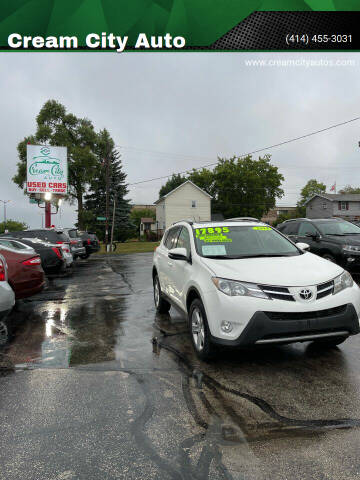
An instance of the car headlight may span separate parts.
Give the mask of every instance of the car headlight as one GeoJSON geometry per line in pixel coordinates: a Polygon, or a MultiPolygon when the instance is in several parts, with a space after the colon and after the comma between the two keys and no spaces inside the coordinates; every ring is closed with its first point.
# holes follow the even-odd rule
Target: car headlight
{"type": "Polygon", "coordinates": [[[345,271],[343,273],[334,279],[334,287],[333,294],[335,294],[341,291],[346,288],[354,286],[353,285],[353,281],[352,277],[349,272],[345,271]]]}
{"type": "Polygon", "coordinates": [[[219,291],[229,296],[248,296],[266,299],[272,300],[266,293],[265,294],[262,290],[258,285],[250,283],[231,280],[226,279],[217,277],[212,277],[213,282],[219,291]]]}
{"type": "Polygon", "coordinates": [[[343,247],[342,247],[344,251],[351,252],[360,252],[360,246],[350,245],[343,245],[343,247]]]}

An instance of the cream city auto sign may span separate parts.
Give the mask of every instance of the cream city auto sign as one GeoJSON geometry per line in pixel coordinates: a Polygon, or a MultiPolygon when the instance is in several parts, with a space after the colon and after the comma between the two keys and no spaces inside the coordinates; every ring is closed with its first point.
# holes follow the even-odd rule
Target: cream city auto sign
{"type": "Polygon", "coordinates": [[[67,147],[42,146],[36,145],[27,145],[27,193],[41,193],[50,192],[54,194],[67,194],[67,147]]]}

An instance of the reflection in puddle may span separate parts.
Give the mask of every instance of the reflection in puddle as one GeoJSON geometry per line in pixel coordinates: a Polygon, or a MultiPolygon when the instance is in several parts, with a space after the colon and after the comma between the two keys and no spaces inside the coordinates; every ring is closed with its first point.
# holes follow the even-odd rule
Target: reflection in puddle
{"type": "Polygon", "coordinates": [[[117,339],[122,336],[123,306],[120,298],[110,300],[98,299],[88,301],[85,306],[80,299],[63,302],[49,302],[40,304],[36,306],[26,306],[26,319],[20,324],[14,341],[7,349],[7,354],[15,364],[28,364],[49,367],[67,368],[76,365],[103,362],[115,359],[115,347],[117,339]]]}

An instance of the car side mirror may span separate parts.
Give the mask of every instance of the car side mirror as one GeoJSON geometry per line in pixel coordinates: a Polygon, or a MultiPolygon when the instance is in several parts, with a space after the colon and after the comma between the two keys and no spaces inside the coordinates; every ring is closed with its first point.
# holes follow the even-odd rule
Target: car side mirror
{"type": "Polygon", "coordinates": [[[309,237],[316,241],[320,239],[320,234],[318,232],[314,233],[311,233],[309,232],[304,235],[307,237],[309,237]]]}
{"type": "Polygon", "coordinates": [[[308,251],[310,248],[309,244],[300,242],[295,244],[297,245],[296,246],[300,249],[304,251],[308,251]]]}
{"type": "Polygon", "coordinates": [[[174,260],[179,260],[188,261],[188,259],[187,252],[185,248],[180,247],[178,248],[174,248],[169,251],[168,256],[170,258],[174,260]]]}

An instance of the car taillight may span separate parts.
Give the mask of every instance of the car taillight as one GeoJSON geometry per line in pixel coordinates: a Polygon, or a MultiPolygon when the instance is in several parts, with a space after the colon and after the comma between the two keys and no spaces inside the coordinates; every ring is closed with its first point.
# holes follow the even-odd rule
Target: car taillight
{"type": "Polygon", "coordinates": [[[56,244],[64,244],[64,242],[62,241],[57,241],[56,244]]]}
{"type": "Polygon", "coordinates": [[[87,244],[90,245],[91,244],[91,240],[89,239],[87,239],[87,244]]]}
{"type": "Polygon", "coordinates": [[[0,259],[0,281],[5,281],[6,279],[6,271],[4,262],[0,259]]]}
{"type": "Polygon", "coordinates": [[[77,243],[77,241],[75,240],[71,240],[70,243],[72,245],[76,245],[77,243]]]}
{"type": "Polygon", "coordinates": [[[55,253],[60,259],[62,258],[61,251],[60,249],[56,247],[52,247],[52,249],[55,253]]]}
{"type": "Polygon", "coordinates": [[[22,262],[23,265],[32,266],[37,265],[41,265],[41,261],[40,257],[33,257],[33,258],[26,260],[22,262]]]}

